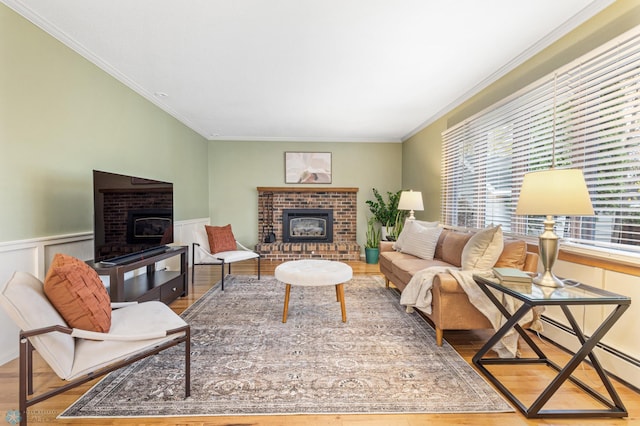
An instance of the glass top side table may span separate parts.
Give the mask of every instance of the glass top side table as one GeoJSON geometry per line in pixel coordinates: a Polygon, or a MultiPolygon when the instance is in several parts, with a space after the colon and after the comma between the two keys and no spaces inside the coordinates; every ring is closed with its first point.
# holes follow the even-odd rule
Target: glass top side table
{"type": "Polygon", "coordinates": [[[527,418],[568,417],[626,417],[628,413],[615,389],[611,383],[593,350],[597,344],[610,329],[631,304],[631,298],[573,281],[567,279],[565,288],[555,288],[541,287],[534,284],[507,286],[500,284],[497,278],[489,276],[474,275],[475,282],[507,320],[486,343],[473,358],[473,363],[527,418]],[[580,343],[581,347],[564,367],[559,366],[548,358],[518,323],[530,309],[536,306],[554,306],[560,307],[580,343]],[[544,364],[552,368],[557,372],[556,376],[528,408],[484,366],[504,364],[518,365],[527,364],[544,364]],[[543,409],[545,405],[567,379],[602,404],[603,409],[579,409],[561,410],[543,409]],[[485,354],[513,327],[535,353],[538,358],[484,358],[485,354]],[[573,305],[613,305],[612,311],[590,337],[585,336],[569,307],[573,305]],[[572,375],[575,369],[587,356],[607,391],[609,399],[572,375]],[[515,298],[523,303],[512,315],[507,311],[492,289],[515,298]]]}

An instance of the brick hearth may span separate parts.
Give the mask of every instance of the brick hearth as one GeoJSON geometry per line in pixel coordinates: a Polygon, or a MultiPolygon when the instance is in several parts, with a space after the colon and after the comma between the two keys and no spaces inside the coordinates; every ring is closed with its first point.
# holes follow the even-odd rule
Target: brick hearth
{"type": "Polygon", "coordinates": [[[305,258],[319,258],[333,260],[358,260],[360,256],[360,247],[356,242],[357,224],[357,196],[358,188],[301,187],[258,187],[258,243],[255,249],[267,260],[293,260],[305,258]],[[322,209],[333,209],[333,243],[304,242],[282,243],[282,210],[295,208],[322,209]],[[273,225],[276,241],[272,243],[265,243],[265,237],[270,230],[269,225],[273,225]]]}

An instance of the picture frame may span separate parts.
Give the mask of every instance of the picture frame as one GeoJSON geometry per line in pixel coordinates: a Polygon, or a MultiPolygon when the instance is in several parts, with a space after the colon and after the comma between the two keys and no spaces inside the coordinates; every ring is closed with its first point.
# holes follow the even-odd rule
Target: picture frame
{"type": "Polygon", "coordinates": [[[285,184],[328,184],[332,183],[332,152],[285,152],[285,184]]]}

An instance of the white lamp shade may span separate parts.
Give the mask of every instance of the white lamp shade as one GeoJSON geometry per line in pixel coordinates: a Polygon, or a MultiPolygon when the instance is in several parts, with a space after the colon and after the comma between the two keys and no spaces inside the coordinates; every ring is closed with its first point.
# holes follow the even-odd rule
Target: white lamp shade
{"type": "Polygon", "coordinates": [[[420,191],[411,191],[403,191],[401,194],[398,206],[398,210],[415,210],[420,211],[424,210],[422,195],[420,191]]]}
{"type": "Polygon", "coordinates": [[[582,216],[589,215],[594,215],[594,212],[584,177],[582,171],[578,169],[552,169],[543,171],[527,173],[524,178],[515,214],[520,215],[582,216]]]}

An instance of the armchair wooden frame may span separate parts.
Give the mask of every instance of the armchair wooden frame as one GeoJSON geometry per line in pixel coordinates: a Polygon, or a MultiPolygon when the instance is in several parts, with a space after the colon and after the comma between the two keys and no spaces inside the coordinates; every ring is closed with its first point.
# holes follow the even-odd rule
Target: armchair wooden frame
{"type": "Polygon", "coordinates": [[[119,361],[73,380],[55,389],[34,396],[33,375],[33,353],[35,349],[28,338],[44,334],[60,332],[65,334],[74,335],[74,329],[67,327],[56,325],[48,327],[26,331],[21,331],[19,335],[20,343],[19,366],[19,400],[20,426],[27,426],[27,409],[31,406],[92,380],[140,360],[182,343],[185,343],[185,398],[190,396],[190,325],[185,326],[166,331],[166,336],[176,335],[176,338],[140,352],[124,360],[119,361]]]}

